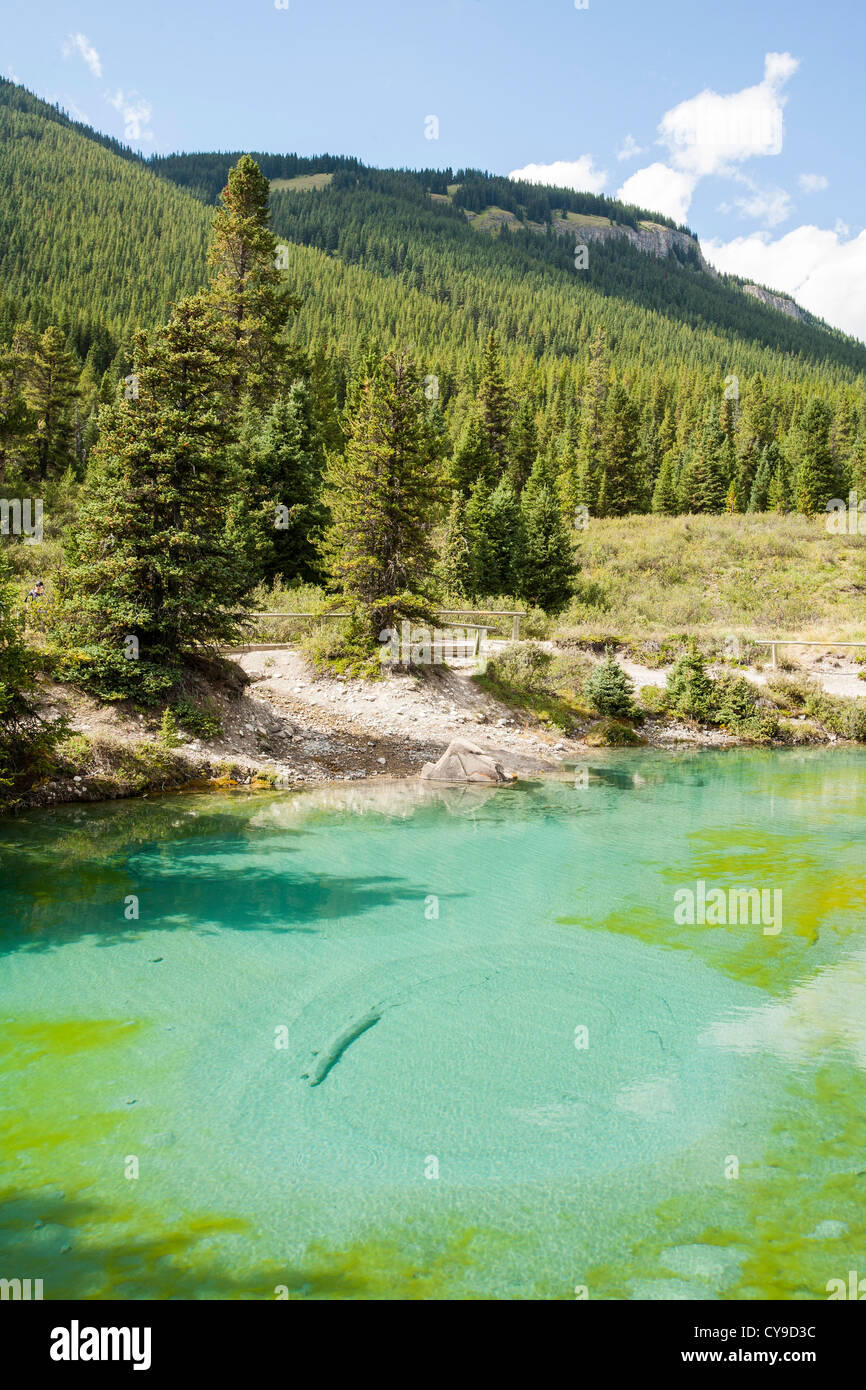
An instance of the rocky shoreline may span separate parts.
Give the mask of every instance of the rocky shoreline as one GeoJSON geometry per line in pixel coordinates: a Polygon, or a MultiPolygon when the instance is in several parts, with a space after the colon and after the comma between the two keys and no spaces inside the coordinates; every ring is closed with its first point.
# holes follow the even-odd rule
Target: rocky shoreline
{"type": "MultiPolygon", "coordinates": [[[[158,719],[121,706],[104,705],[64,686],[44,687],[43,711],[67,716],[79,752],[19,799],[12,811],[69,803],[92,802],[178,791],[297,788],[344,782],[418,778],[425,764],[436,764],[454,740],[466,740],[520,778],[554,773],[598,751],[589,720],[577,737],[564,737],[527,712],[501,703],[471,679],[471,668],[433,667],[421,672],[392,669],[379,681],[336,679],[316,674],[296,649],[276,648],[239,653],[229,680],[202,688],[222,727],[215,738],[188,737],[175,749],[160,747],[158,719]]],[[[744,746],[745,741],[727,732],[659,716],[646,718],[639,731],[640,745],[661,748],[744,746]]]]}

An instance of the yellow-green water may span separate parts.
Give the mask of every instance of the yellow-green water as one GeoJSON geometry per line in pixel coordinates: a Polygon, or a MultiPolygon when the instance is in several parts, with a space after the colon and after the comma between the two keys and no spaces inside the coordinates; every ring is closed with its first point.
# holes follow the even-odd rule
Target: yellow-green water
{"type": "Polygon", "coordinates": [[[0,1277],[42,1278],[45,1298],[573,1298],[584,1287],[590,1298],[825,1298],[827,1281],[866,1269],[866,945],[861,827],[866,803],[865,755],[856,750],[602,753],[583,777],[506,789],[450,791],[402,785],[260,795],[175,797],[35,813],[0,825],[3,1196],[0,1277]],[[782,890],[783,926],[677,924],[674,894],[702,880],[708,887],[782,890]]]}

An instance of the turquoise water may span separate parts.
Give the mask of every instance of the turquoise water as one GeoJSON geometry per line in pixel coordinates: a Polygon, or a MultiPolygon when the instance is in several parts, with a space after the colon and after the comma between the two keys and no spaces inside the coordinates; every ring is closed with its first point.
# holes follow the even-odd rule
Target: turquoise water
{"type": "Polygon", "coordinates": [[[399,783],[295,793],[191,795],[35,813],[0,824],[2,947],[4,1202],[0,1276],[44,1278],[45,1298],[575,1298],[822,1298],[828,1281],[866,1263],[863,1204],[866,1139],[866,951],[861,831],[866,802],[866,762],[857,749],[798,752],[600,753],[581,776],[502,789],[439,789],[399,783]],[[782,890],[782,925],[677,923],[674,894],[697,886],[782,890]]]}

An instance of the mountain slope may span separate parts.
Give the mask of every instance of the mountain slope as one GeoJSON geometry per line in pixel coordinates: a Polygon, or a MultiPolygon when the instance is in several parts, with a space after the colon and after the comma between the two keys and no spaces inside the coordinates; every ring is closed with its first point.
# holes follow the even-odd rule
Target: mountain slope
{"type": "Polygon", "coordinates": [[[43,321],[56,321],[85,334],[99,324],[119,335],[138,322],[152,323],[164,317],[172,300],[202,281],[210,216],[200,202],[155,175],[141,160],[123,153],[66,122],[50,118],[36,101],[34,109],[20,109],[19,89],[0,82],[0,286],[24,311],[43,321]]]}
{"type": "MultiPolygon", "coordinates": [[[[489,327],[495,329],[514,373],[528,360],[550,366],[580,360],[600,326],[618,370],[748,377],[758,372],[802,385],[853,383],[866,369],[866,347],[806,317],[799,320],[743,291],[743,283],[709,271],[689,230],[603,197],[518,183],[472,171],[383,171],[366,168],[348,156],[256,155],[271,180],[274,231],[293,246],[289,272],[304,300],[294,332],[301,343],[328,342],[348,359],[366,337],[411,343],[431,366],[458,372],[489,327]],[[574,247],[580,237],[590,247],[587,269],[576,269],[574,247]]],[[[21,313],[67,326],[81,354],[108,329],[117,345],[137,323],[151,324],[164,317],[170,302],[203,282],[210,209],[237,154],[172,155],[147,161],[6,81],[0,81],[0,333],[21,313]]]]}

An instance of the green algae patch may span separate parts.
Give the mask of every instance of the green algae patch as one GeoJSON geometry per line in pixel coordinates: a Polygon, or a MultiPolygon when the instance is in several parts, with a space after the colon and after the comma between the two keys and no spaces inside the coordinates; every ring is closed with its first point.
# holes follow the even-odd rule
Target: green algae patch
{"type": "Polygon", "coordinates": [[[60,1061],[79,1054],[132,1041],[144,1026],[138,1021],[108,1019],[103,1020],[83,1019],[70,1019],[58,1021],[14,1020],[4,1023],[4,1067],[27,1064],[45,1059],[60,1061]]]}
{"type": "Polygon", "coordinates": [[[2,1070],[6,1102],[0,1114],[0,1137],[4,1153],[21,1165],[32,1182],[34,1170],[40,1167],[49,1175],[53,1164],[62,1163],[67,1174],[92,1162],[94,1155],[121,1125],[130,1126],[130,1112],[107,1107],[105,1081],[111,1077],[126,1049],[133,1048],[146,1026],[140,1022],[114,1019],[81,1019],[47,1020],[22,1019],[5,1022],[2,1070]]]}

